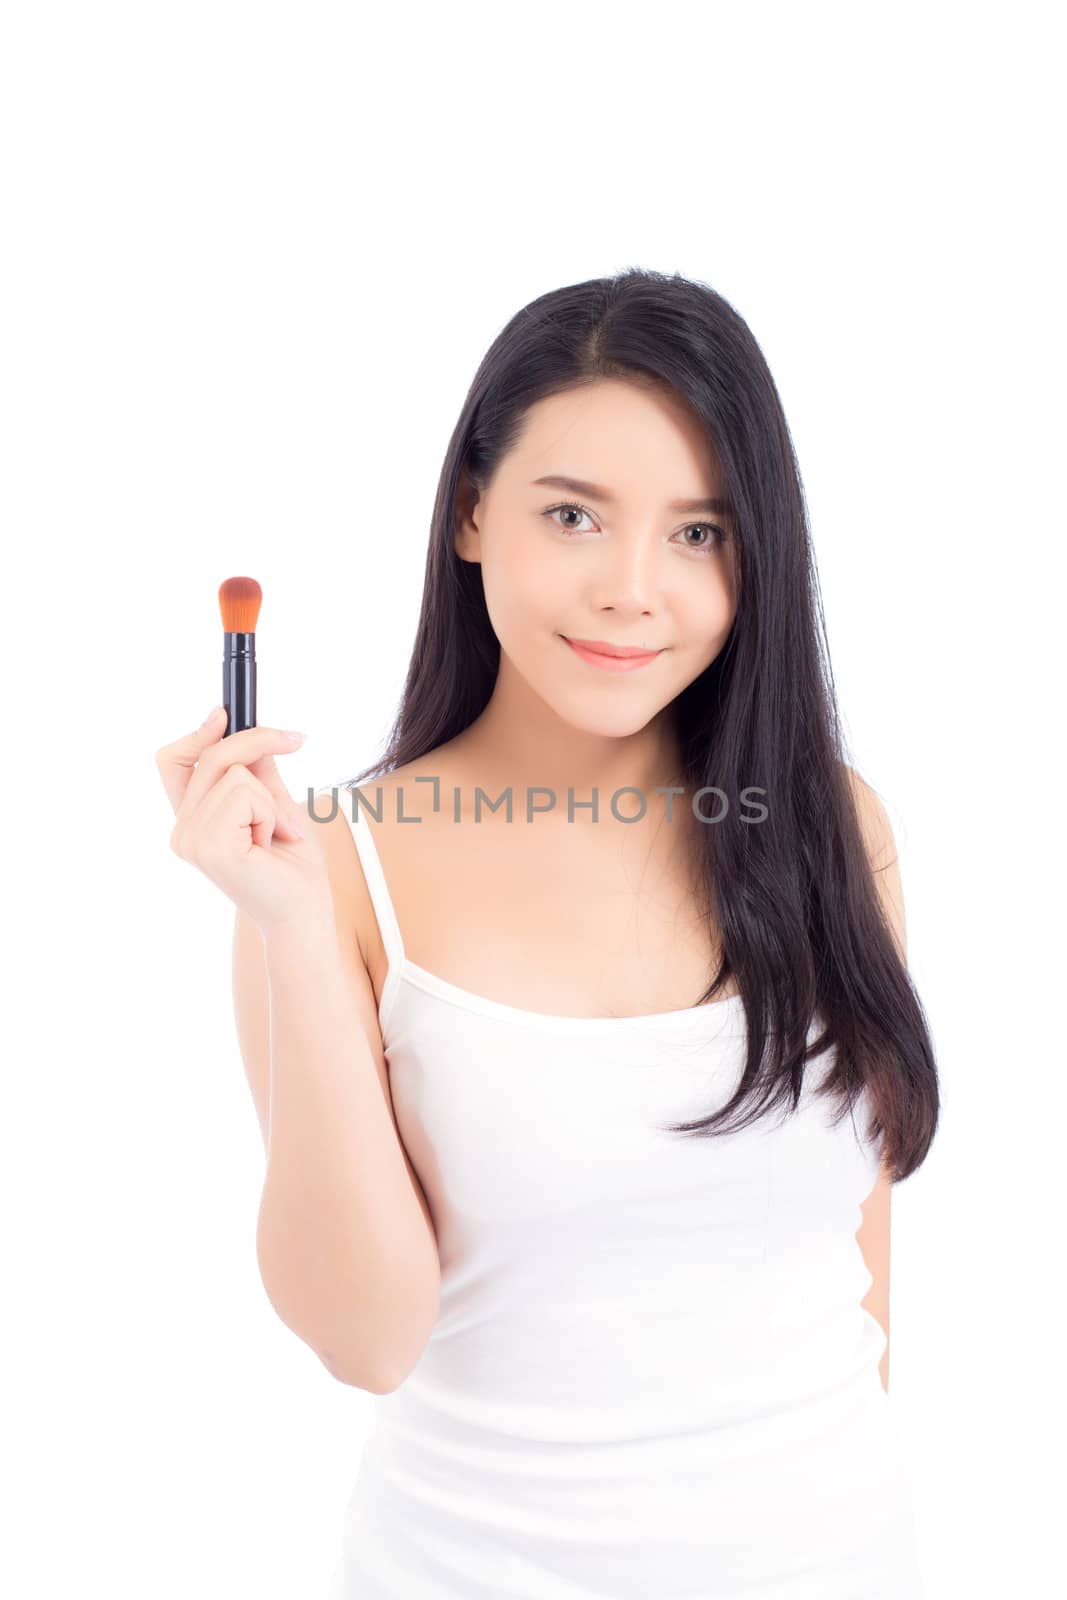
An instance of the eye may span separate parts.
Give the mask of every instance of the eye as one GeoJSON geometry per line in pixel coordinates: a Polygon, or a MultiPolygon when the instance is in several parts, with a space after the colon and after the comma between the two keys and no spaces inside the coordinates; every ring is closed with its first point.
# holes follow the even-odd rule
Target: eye
{"type": "Polygon", "coordinates": [[[708,539],[700,546],[686,544],[687,549],[695,549],[698,553],[713,552],[723,544],[726,538],[725,531],[717,525],[706,523],[698,523],[689,525],[680,531],[686,533],[693,529],[702,530],[708,534],[708,539]]]}
{"type": "MultiPolygon", "coordinates": [[[[553,517],[562,512],[575,512],[592,517],[592,513],[582,506],[574,503],[563,503],[545,511],[543,515],[547,517],[553,517]]],[[[556,524],[564,534],[570,534],[581,531],[573,527],[562,527],[556,524]]]]}
{"type": "MultiPolygon", "coordinates": [[[[704,543],[697,545],[687,543],[684,547],[698,554],[713,553],[720,548],[727,538],[726,532],[720,526],[708,523],[692,523],[680,530],[683,534],[695,529],[704,531],[708,536],[704,543]]],[[[595,515],[585,506],[572,502],[565,502],[548,509],[541,514],[547,517],[554,517],[562,512],[576,512],[591,518],[595,515]]],[[[573,527],[563,527],[557,523],[556,525],[565,536],[572,536],[584,530],[573,527]]]]}

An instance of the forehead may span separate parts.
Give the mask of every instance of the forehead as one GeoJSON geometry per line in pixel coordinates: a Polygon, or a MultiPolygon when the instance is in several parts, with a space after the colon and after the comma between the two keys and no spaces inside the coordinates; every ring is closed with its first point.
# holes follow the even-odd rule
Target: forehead
{"type": "Polygon", "coordinates": [[[647,495],[651,491],[670,499],[718,493],[724,483],[717,451],[703,423],[680,397],[662,386],[618,380],[600,380],[590,385],[545,397],[528,408],[521,435],[501,466],[512,480],[524,474],[526,482],[545,473],[557,473],[609,486],[622,497],[647,495]]]}

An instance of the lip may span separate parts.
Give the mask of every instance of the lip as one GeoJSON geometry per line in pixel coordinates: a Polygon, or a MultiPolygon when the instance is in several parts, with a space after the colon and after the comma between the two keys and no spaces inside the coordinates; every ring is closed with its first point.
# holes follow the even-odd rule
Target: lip
{"type": "Polygon", "coordinates": [[[642,651],[633,647],[614,646],[602,641],[576,640],[562,634],[561,637],[580,658],[602,670],[617,672],[631,671],[647,665],[658,657],[662,650],[642,651]]]}

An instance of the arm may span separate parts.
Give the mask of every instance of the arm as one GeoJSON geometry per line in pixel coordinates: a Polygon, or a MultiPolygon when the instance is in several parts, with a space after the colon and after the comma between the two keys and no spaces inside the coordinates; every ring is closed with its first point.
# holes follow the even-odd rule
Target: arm
{"type": "MultiPolygon", "coordinates": [[[[862,1304],[877,1320],[886,1334],[887,1344],[880,1363],[880,1372],[884,1389],[889,1392],[889,1343],[891,1197],[892,1183],[888,1172],[883,1169],[871,1193],[861,1207],[862,1222],[856,1236],[873,1283],[862,1304]]],[[[906,930],[902,888],[894,836],[883,806],[874,792],[852,771],[851,776],[860,821],[875,881],[902,959],[906,959],[906,930]]]]}
{"type": "Polygon", "coordinates": [[[266,1171],[257,1225],[257,1256],[264,1287],[275,1311],[340,1381],[380,1394],[394,1389],[421,1356],[439,1311],[440,1268],[430,1211],[395,1124],[373,988],[345,907],[349,900],[342,890],[345,857],[331,824],[307,823],[320,829],[334,893],[336,927],[298,926],[266,936],[239,911],[234,932],[234,1006],[242,1055],[266,1150],[266,1171]]]}

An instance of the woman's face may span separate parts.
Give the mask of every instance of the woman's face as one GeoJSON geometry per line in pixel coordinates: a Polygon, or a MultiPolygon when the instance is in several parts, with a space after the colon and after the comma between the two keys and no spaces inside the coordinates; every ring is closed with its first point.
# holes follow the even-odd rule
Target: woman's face
{"type": "Polygon", "coordinates": [[[734,520],[714,503],[726,494],[718,462],[701,425],[675,395],[618,380],[604,380],[583,389],[547,397],[530,408],[521,440],[503,460],[485,494],[462,508],[454,547],[462,559],[480,562],[487,609],[502,651],[499,687],[518,703],[530,689],[569,725],[590,733],[619,737],[642,729],[718,656],[730,631],[736,604],[737,551],[734,520]],[[577,654],[568,639],[588,640],[661,652],[633,671],[608,671],[577,654]]]}

